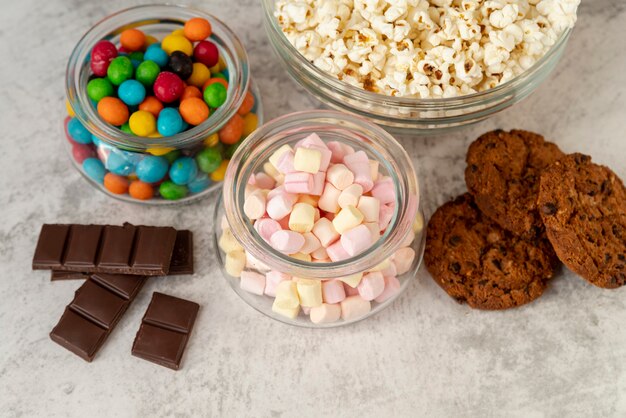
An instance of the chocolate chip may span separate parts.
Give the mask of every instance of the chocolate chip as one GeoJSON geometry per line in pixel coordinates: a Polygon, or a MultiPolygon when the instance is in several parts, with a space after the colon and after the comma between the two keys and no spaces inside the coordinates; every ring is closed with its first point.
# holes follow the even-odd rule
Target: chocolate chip
{"type": "Polygon", "coordinates": [[[576,154],[574,158],[574,159],[577,164],[580,164],[588,162],[591,158],[589,156],[581,154],[576,154]]]}
{"type": "Polygon", "coordinates": [[[618,254],[618,256],[617,256],[620,261],[626,261],[626,255],[622,254],[618,254]]]}
{"type": "Polygon", "coordinates": [[[448,244],[453,247],[457,246],[461,241],[461,239],[458,235],[454,235],[450,237],[448,241],[448,244]]]}
{"type": "Polygon", "coordinates": [[[557,211],[557,206],[553,203],[545,203],[541,208],[542,213],[546,215],[552,215],[556,213],[557,211]]]}
{"type": "Polygon", "coordinates": [[[502,270],[502,268],[501,261],[498,259],[492,259],[491,261],[492,263],[497,269],[502,270]]]}
{"type": "Polygon", "coordinates": [[[453,273],[458,274],[460,271],[461,267],[459,263],[455,262],[449,265],[449,268],[453,273]]]}
{"type": "Polygon", "coordinates": [[[612,258],[611,254],[607,253],[605,253],[605,262],[608,263],[612,258]]]}
{"type": "Polygon", "coordinates": [[[477,165],[473,164],[470,167],[471,172],[476,172],[478,169],[477,165]]]}
{"type": "Polygon", "coordinates": [[[486,144],[485,148],[488,149],[492,149],[496,147],[496,144],[494,143],[490,143],[486,144]]]}

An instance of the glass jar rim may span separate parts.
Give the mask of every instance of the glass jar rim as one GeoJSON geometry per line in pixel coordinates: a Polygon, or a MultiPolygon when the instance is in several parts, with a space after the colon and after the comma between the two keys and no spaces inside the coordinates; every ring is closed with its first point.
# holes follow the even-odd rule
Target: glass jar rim
{"type": "Polygon", "coordinates": [[[483,101],[491,99],[495,96],[508,94],[511,89],[519,85],[529,75],[538,71],[551,61],[553,55],[559,53],[561,46],[567,42],[572,32],[572,27],[565,29],[546,53],[529,68],[519,75],[508,81],[490,89],[470,94],[454,97],[425,99],[419,98],[391,96],[362,89],[332,76],[320,69],[307,59],[292,45],[284,34],[273,14],[274,8],[274,0],[262,0],[265,17],[266,28],[275,35],[272,39],[280,42],[280,50],[287,52],[290,57],[294,58],[302,68],[326,86],[339,92],[343,95],[352,99],[362,100],[377,105],[385,105],[405,107],[417,110],[431,111],[436,110],[452,110],[465,107],[470,103],[478,104],[483,101]]]}
{"type": "Polygon", "coordinates": [[[261,260],[271,268],[298,277],[327,279],[347,276],[368,270],[380,264],[393,255],[410,231],[419,208],[419,186],[411,158],[391,134],[364,118],[332,110],[310,110],[291,113],[271,120],[248,136],[234,154],[226,172],[223,187],[223,199],[226,217],[232,233],[239,243],[255,258],[261,260]],[[266,161],[273,151],[306,129],[331,123],[338,128],[334,132],[350,132],[354,137],[353,141],[369,154],[384,155],[380,162],[388,168],[388,176],[392,179],[396,194],[396,202],[392,219],[386,231],[379,240],[362,253],[348,259],[335,262],[325,263],[308,262],[291,257],[276,250],[259,235],[243,212],[243,203],[245,199],[245,187],[251,174],[266,161]]]}
{"type": "Polygon", "coordinates": [[[227,25],[216,17],[201,10],[186,6],[167,4],[154,4],[130,7],[116,12],[102,19],[90,28],[81,38],[72,51],[66,69],[66,96],[76,116],[91,133],[112,145],[128,149],[144,151],[150,148],[177,148],[199,143],[209,135],[216,132],[234,116],[243,102],[249,87],[250,77],[248,57],[244,47],[237,35],[229,29],[227,25]],[[206,120],[200,124],[180,133],[171,136],[158,138],[140,137],[126,133],[102,120],[88,97],[85,85],[81,85],[81,74],[83,65],[88,58],[92,48],[98,41],[109,38],[130,27],[139,27],[143,24],[166,23],[184,24],[186,20],[195,17],[202,17],[210,21],[212,28],[212,37],[224,43],[224,47],[235,59],[227,59],[230,80],[228,84],[227,101],[221,106],[206,120]]]}

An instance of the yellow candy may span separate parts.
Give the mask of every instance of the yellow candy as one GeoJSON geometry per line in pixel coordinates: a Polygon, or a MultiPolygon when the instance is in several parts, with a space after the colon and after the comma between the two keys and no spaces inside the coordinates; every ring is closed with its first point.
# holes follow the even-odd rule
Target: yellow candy
{"type": "Polygon", "coordinates": [[[134,173],[132,173],[127,176],[128,178],[128,180],[135,181],[133,180],[138,180],[138,176],[134,173]]]}
{"type": "Polygon", "coordinates": [[[343,234],[344,232],[353,228],[361,224],[364,218],[362,213],[355,207],[351,205],[348,205],[339,212],[335,217],[332,222],[335,229],[339,234],[343,234]]]}
{"type": "Polygon", "coordinates": [[[316,307],[322,305],[322,289],[320,280],[298,279],[296,283],[301,306],[310,307],[316,307]]]}
{"type": "Polygon", "coordinates": [[[162,135],[157,131],[154,132],[148,135],[148,137],[153,138],[161,138],[164,136],[162,135]]]}
{"type": "Polygon", "coordinates": [[[70,117],[74,117],[75,115],[75,113],[72,108],[68,100],[66,100],[65,103],[66,108],[67,112],[70,117]]]}
{"type": "Polygon", "coordinates": [[[220,70],[218,71],[222,71],[226,69],[227,67],[225,60],[223,59],[221,55],[219,56],[219,60],[218,62],[220,70]]]}
{"type": "Polygon", "coordinates": [[[163,148],[159,147],[156,147],[152,148],[148,148],[146,151],[152,155],[157,156],[162,156],[174,150],[174,148],[164,147],[163,148]]]}
{"type": "Polygon", "coordinates": [[[171,32],[172,35],[180,36],[184,36],[184,29],[178,29],[171,32]]]}
{"type": "Polygon", "coordinates": [[[243,270],[244,270],[246,262],[246,254],[242,251],[232,251],[226,254],[224,267],[228,275],[235,277],[240,277],[243,270]]]}
{"type": "Polygon", "coordinates": [[[193,46],[191,42],[183,36],[179,35],[170,34],[164,38],[161,44],[162,49],[170,56],[174,51],[180,51],[190,56],[193,54],[193,46]]]}
{"type": "Polygon", "coordinates": [[[296,203],[293,207],[292,211],[289,218],[289,229],[296,232],[303,233],[310,232],[313,228],[315,221],[315,209],[312,205],[305,203],[296,203]]]}
{"type": "Polygon", "coordinates": [[[363,273],[357,273],[352,275],[338,278],[338,280],[339,280],[347,284],[352,288],[356,288],[360,282],[363,276],[363,273]]]}
{"type": "Polygon", "coordinates": [[[276,299],[272,306],[272,311],[278,314],[286,317],[291,319],[295,319],[298,315],[300,310],[300,306],[299,305],[295,307],[291,308],[287,306],[282,302],[276,299]]]}
{"type": "Polygon", "coordinates": [[[131,115],[129,121],[129,126],[131,130],[135,135],[145,137],[155,132],[156,128],[156,120],[153,114],[147,111],[143,110],[138,110],[131,115]]]}
{"type": "Polygon", "coordinates": [[[195,86],[201,88],[206,81],[211,77],[211,73],[207,66],[201,63],[197,62],[193,64],[193,68],[191,76],[187,79],[187,83],[195,86]]]}
{"type": "Polygon", "coordinates": [[[214,65],[215,66],[209,68],[209,69],[212,74],[216,74],[216,73],[220,72],[220,64],[218,60],[218,63],[214,65]]]}
{"type": "Polygon", "coordinates": [[[203,142],[205,146],[209,147],[213,147],[217,145],[219,142],[219,137],[218,133],[214,133],[214,134],[209,135],[203,142]]]}
{"type": "Polygon", "coordinates": [[[244,251],[244,249],[235,238],[230,229],[224,229],[218,243],[219,248],[226,253],[229,253],[235,251],[244,251]]]}
{"type": "Polygon", "coordinates": [[[210,176],[212,181],[222,181],[224,178],[226,170],[228,166],[229,160],[223,160],[220,165],[210,176]]]}
{"type": "Polygon", "coordinates": [[[297,286],[295,281],[287,280],[288,281],[283,281],[278,284],[275,291],[276,295],[275,299],[275,303],[279,302],[280,306],[284,308],[291,308],[291,309],[299,307],[300,301],[297,290],[297,286]]]}
{"type": "Polygon", "coordinates": [[[243,135],[245,137],[251,133],[257,128],[258,124],[258,118],[256,114],[252,113],[249,113],[243,117],[244,122],[243,135]]]}

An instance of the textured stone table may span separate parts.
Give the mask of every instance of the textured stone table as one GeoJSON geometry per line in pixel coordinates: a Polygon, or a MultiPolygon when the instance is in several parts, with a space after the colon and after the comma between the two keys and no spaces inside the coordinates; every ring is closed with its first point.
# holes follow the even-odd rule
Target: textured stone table
{"type": "MultiPolygon", "coordinates": [[[[332,330],[312,330],[289,327],[264,317],[242,302],[217,272],[212,241],[211,199],[180,208],[146,208],[114,201],[93,190],[70,165],[59,137],[59,117],[62,110],[64,65],[75,42],[92,23],[131,2],[66,0],[3,0],[0,16],[0,125],[4,131],[0,173],[0,417],[27,416],[132,417],[147,416],[479,416],[624,416],[626,412],[626,289],[607,291],[593,287],[564,269],[541,299],[526,307],[506,312],[478,312],[453,302],[433,283],[423,267],[405,294],[388,310],[360,324],[332,330]],[[196,238],[197,274],[150,281],[91,365],[51,342],[48,336],[79,284],[74,281],[51,283],[46,273],[30,271],[30,262],[40,225],[45,222],[122,223],[171,224],[193,230],[196,238]],[[153,290],[188,298],[203,304],[181,371],[175,372],[130,356],[131,344],[153,290]]],[[[626,179],[626,88],[623,81],[626,68],[626,10],[624,0],[596,0],[582,4],[579,23],[564,57],[552,78],[525,102],[478,125],[444,136],[401,139],[418,166],[426,213],[464,190],[464,155],[469,142],[482,132],[498,127],[536,130],[566,150],[588,153],[626,179]]],[[[321,105],[290,80],[271,50],[261,24],[261,7],[256,0],[214,1],[194,3],[211,11],[238,30],[248,50],[255,78],[260,83],[268,118],[321,105]]]]}

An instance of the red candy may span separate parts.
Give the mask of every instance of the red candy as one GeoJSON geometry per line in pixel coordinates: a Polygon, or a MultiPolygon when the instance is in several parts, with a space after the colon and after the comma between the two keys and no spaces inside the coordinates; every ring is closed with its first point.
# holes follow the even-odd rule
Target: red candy
{"type": "Polygon", "coordinates": [[[95,157],[96,153],[92,147],[88,145],[76,143],[72,145],[72,153],[73,157],[78,164],[82,164],[84,160],[88,158],[95,157]]]}
{"type": "Polygon", "coordinates": [[[196,61],[201,62],[209,68],[214,66],[218,63],[219,57],[219,52],[215,44],[211,42],[207,41],[201,41],[195,46],[193,54],[196,61]]]}
{"type": "Polygon", "coordinates": [[[175,101],[180,98],[184,91],[185,85],[179,76],[171,72],[165,71],[159,74],[154,83],[153,88],[155,96],[161,101],[165,103],[170,103],[175,101]]]}
{"type": "Polygon", "coordinates": [[[116,57],[117,57],[118,53],[117,49],[114,44],[109,41],[103,40],[95,44],[91,52],[91,58],[90,65],[94,74],[100,77],[103,77],[107,75],[107,70],[111,60],[116,57]]]}

